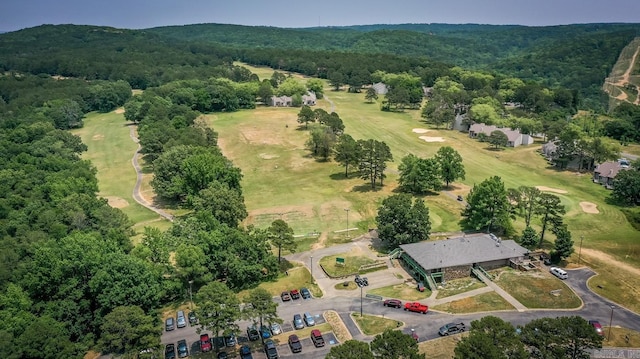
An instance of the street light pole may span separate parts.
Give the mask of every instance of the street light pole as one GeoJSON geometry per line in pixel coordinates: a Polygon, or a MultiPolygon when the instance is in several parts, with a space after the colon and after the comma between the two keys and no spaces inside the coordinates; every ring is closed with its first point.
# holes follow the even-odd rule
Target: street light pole
{"type": "Polygon", "coordinates": [[[579,256],[578,260],[578,264],[581,264],[581,247],[582,249],[583,236],[581,236],[580,239],[579,256]]]}
{"type": "Polygon", "coordinates": [[[343,209],[346,211],[346,216],[347,232],[347,238],[349,238],[349,213],[350,209],[348,208],[343,209]]]}
{"type": "Polygon", "coordinates": [[[310,269],[311,277],[311,281],[312,285],[314,283],[313,270],[313,256],[310,256],[310,269]]]}
{"type": "Polygon", "coordinates": [[[615,308],[615,306],[611,305],[611,312],[610,316],[609,329],[608,334],[607,341],[610,341],[611,333],[612,322],[613,312],[615,308]]]}
{"type": "Polygon", "coordinates": [[[362,319],[363,315],[363,285],[360,285],[360,290],[361,294],[360,299],[360,316],[362,319]]]}
{"type": "Polygon", "coordinates": [[[189,287],[190,301],[190,309],[193,310],[193,306],[192,293],[192,286],[193,280],[191,280],[187,283],[189,283],[189,287]]]}

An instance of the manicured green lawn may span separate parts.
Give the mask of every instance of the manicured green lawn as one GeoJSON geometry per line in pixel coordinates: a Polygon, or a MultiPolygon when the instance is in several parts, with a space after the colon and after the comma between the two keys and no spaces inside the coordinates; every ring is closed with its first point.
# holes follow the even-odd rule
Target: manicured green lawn
{"type": "Polygon", "coordinates": [[[525,306],[529,308],[538,308],[569,309],[576,308],[581,305],[581,301],[567,285],[561,280],[546,273],[538,272],[522,272],[514,270],[507,270],[500,275],[495,281],[497,284],[525,306]],[[559,295],[553,295],[552,291],[559,290],[559,295]]]}
{"type": "Polygon", "coordinates": [[[394,329],[399,327],[403,325],[403,322],[382,317],[364,314],[361,318],[360,313],[351,313],[351,316],[365,335],[376,335],[383,332],[387,329],[394,329]]]}
{"type": "Polygon", "coordinates": [[[99,196],[110,199],[125,213],[134,224],[134,228],[137,233],[142,233],[145,226],[153,226],[164,230],[170,227],[170,223],[151,211],[140,205],[133,199],[132,194],[136,179],[136,174],[131,162],[132,156],[138,146],[129,137],[129,127],[122,114],[111,112],[106,114],[100,113],[90,113],[84,120],[84,128],[72,131],[73,134],[78,135],[87,146],[89,150],[83,154],[83,159],[90,160],[97,170],[97,176],[99,187],[99,196]]]}
{"type": "Polygon", "coordinates": [[[490,292],[471,297],[434,306],[432,309],[445,312],[457,314],[487,311],[506,310],[510,310],[515,309],[511,305],[498,294],[494,292],[490,292]]]}
{"type": "MultiPolygon", "coordinates": [[[[288,274],[281,273],[277,279],[273,281],[261,283],[259,286],[267,291],[274,296],[279,296],[284,291],[289,291],[293,289],[299,289],[303,287],[308,288],[314,297],[319,298],[323,296],[322,292],[316,284],[312,284],[310,272],[309,272],[306,267],[299,265],[287,270],[288,274]]],[[[244,290],[237,294],[238,298],[242,300],[247,295],[250,290],[244,290]]]]}
{"type": "Polygon", "coordinates": [[[400,299],[406,301],[418,301],[427,298],[431,295],[431,291],[427,289],[423,292],[418,291],[415,286],[410,286],[404,283],[378,288],[373,289],[366,292],[369,294],[373,294],[382,296],[387,298],[391,298],[400,299]]]}

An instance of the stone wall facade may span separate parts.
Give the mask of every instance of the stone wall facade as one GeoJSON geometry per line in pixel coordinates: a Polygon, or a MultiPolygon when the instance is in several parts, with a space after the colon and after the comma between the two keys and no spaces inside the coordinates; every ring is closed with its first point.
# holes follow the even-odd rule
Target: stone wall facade
{"type": "Polygon", "coordinates": [[[460,265],[462,266],[449,267],[444,269],[444,280],[447,281],[460,278],[465,278],[470,276],[471,272],[471,265],[460,265]]]}
{"type": "Polygon", "coordinates": [[[508,259],[506,260],[499,260],[484,262],[478,264],[485,270],[489,270],[498,268],[506,266],[509,266],[509,261],[508,259]]]}

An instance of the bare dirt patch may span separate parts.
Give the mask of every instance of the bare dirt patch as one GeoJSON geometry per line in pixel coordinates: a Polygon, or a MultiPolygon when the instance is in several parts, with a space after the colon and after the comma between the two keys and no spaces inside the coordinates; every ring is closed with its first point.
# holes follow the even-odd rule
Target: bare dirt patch
{"type": "Polygon", "coordinates": [[[635,276],[640,277],[640,269],[624,262],[619,261],[614,257],[608,254],[601,251],[596,250],[582,247],[581,251],[581,255],[585,255],[588,257],[592,257],[603,262],[615,265],[615,267],[619,268],[634,274],[635,276]]]}
{"type": "Polygon", "coordinates": [[[104,135],[100,134],[95,134],[97,135],[92,136],[92,140],[97,141],[102,140],[104,139],[104,135]]]}
{"type": "Polygon", "coordinates": [[[123,114],[125,111],[123,107],[121,107],[117,109],[114,112],[117,114],[123,114]]]}
{"type": "Polygon", "coordinates": [[[109,205],[114,208],[123,208],[129,206],[129,202],[124,199],[119,197],[112,196],[108,196],[103,198],[107,199],[109,205]]]}
{"type": "Polygon", "coordinates": [[[318,238],[317,242],[313,243],[311,247],[312,250],[320,249],[325,247],[326,239],[327,241],[328,236],[327,232],[322,232],[318,238]]]}
{"type": "Polygon", "coordinates": [[[564,194],[569,193],[565,190],[543,186],[536,186],[535,188],[539,189],[540,191],[557,193],[560,194],[564,194]]]}
{"type": "Polygon", "coordinates": [[[303,218],[310,218],[315,215],[312,205],[307,205],[303,206],[286,206],[263,208],[250,211],[246,221],[248,223],[254,223],[258,220],[268,217],[270,218],[270,222],[280,218],[285,221],[294,221],[303,218]]]}
{"type": "Polygon", "coordinates": [[[412,131],[412,132],[420,134],[426,133],[430,131],[431,130],[419,128],[414,128],[412,131]]]}
{"type": "Polygon", "coordinates": [[[579,204],[582,209],[585,213],[593,214],[597,214],[600,212],[599,211],[596,204],[589,202],[580,202],[579,204]]]}
{"type": "Polygon", "coordinates": [[[440,137],[421,136],[418,138],[421,139],[425,141],[426,142],[445,142],[445,140],[441,137],[440,137]]]}

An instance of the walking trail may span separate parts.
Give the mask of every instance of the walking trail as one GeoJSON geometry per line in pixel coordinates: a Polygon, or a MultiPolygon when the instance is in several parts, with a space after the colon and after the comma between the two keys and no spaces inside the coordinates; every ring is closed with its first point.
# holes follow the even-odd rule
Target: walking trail
{"type": "Polygon", "coordinates": [[[142,182],[142,177],[143,175],[141,166],[139,165],[138,158],[141,147],[139,140],[136,136],[133,125],[129,127],[130,131],[130,137],[138,146],[132,157],[132,164],[136,172],[137,179],[133,190],[132,195],[135,201],[141,205],[153,211],[159,215],[172,222],[173,222],[173,215],[170,214],[158,208],[148,201],[141,195],[140,190],[142,182]]]}

